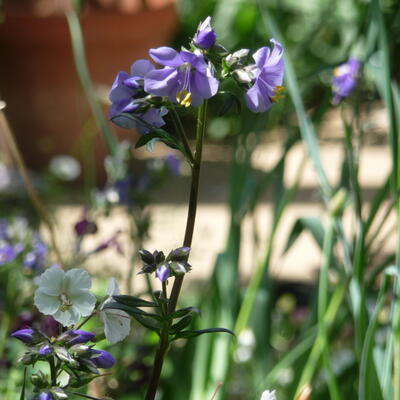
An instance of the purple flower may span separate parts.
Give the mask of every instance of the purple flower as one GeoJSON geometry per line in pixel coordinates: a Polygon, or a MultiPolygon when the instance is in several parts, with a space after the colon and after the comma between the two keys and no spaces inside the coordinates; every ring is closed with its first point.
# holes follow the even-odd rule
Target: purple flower
{"type": "Polygon", "coordinates": [[[53,400],[53,397],[51,393],[47,392],[41,392],[39,395],[38,400],[53,400]]]}
{"type": "Polygon", "coordinates": [[[39,350],[39,354],[43,356],[45,356],[49,355],[53,353],[53,350],[51,346],[47,344],[46,344],[42,346],[41,346],[39,350]]]}
{"type": "Polygon", "coordinates": [[[91,349],[92,354],[91,360],[95,365],[96,367],[101,368],[106,368],[104,369],[111,368],[115,363],[115,359],[110,353],[106,352],[108,351],[91,349]]]}
{"type": "Polygon", "coordinates": [[[9,244],[3,244],[0,248],[0,265],[3,265],[8,263],[12,261],[16,258],[17,254],[13,246],[9,244]]]}
{"type": "Polygon", "coordinates": [[[332,79],[332,88],[334,95],[332,102],[335,106],[345,97],[349,96],[352,92],[357,84],[357,80],[359,71],[361,64],[358,60],[353,58],[349,58],[349,60],[345,63],[336,68],[333,72],[334,75],[332,79]]]}
{"type": "Polygon", "coordinates": [[[33,329],[27,328],[26,329],[22,329],[14,332],[10,335],[13,337],[18,339],[27,344],[32,344],[36,341],[37,337],[37,331],[36,333],[33,329]]]}
{"type": "Polygon", "coordinates": [[[165,161],[169,169],[173,175],[178,176],[182,173],[181,172],[180,166],[181,162],[179,158],[174,154],[170,153],[172,154],[168,154],[165,158],[165,161]]]}
{"type": "Polygon", "coordinates": [[[162,282],[166,281],[168,278],[170,274],[170,270],[169,268],[166,264],[162,264],[156,271],[156,275],[160,280],[162,282]]]}
{"type": "Polygon", "coordinates": [[[212,29],[211,24],[211,18],[209,15],[204,21],[200,23],[197,31],[193,39],[193,41],[195,45],[204,49],[207,49],[213,46],[216,40],[216,34],[214,30],[212,29]]]}
{"type": "Polygon", "coordinates": [[[48,248],[46,244],[42,240],[39,235],[36,235],[33,244],[32,250],[25,255],[24,260],[24,266],[29,268],[38,272],[42,271],[45,265],[48,252],[48,248]]]}
{"type": "Polygon", "coordinates": [[[146,92],[159,96],[168,96],[172,102],[177,102],[185,107],[194,106],[199,106],[204,100],[214,96],[217,92],[219,84],[218,80],[214,77],[212,69],[201,54],[185,51],[178,52],[169,47],[161,47],[159,48],[150,50],[150,56],[159,64],[163,65],[165,68],[150,71],[146,76],[144,82],[144,87],[146,92]]]}
{"type": "Polygon", "coordinates": [[[119,72],[112,86],[109,97],[112,104],[109,111],[109,116],[116,125],[128,129],[136,128],[141,133],[147,133],[152,130],[147,124],[157,127],[162,127],[165,123],[162,117],[168,112],[165,108],[158,109],[149,107],[145,98],[146,94],[143,90],[143,79],[148,73],[155,69],[154,65],[147,60],[139,60],[131,65],[131,75],[124,71],[119,72]],[[142,123],[122,115],[122,113],[126,113],[130,114],[145,122],[142,123]]]}
{"type": "Polygon", "coordinates": [[[95,334],[82,330],[73,330],[69,332],[68,333],[68,334],[71,338],[68,342],[69,345],[72,345],[86,343],[91,340],[95,338],[95,334]]]}
{"type": "Polygon", "coordinates": [[[111,247],[115,249],[120,255],[124,255],[124,253],[123,249],[121,245],[117,239],[118,235],[122,232],[118,231],[114,236],[107,240],[101,243],[93,252],[93,253],[97,253],[107,249],[111,247]]]}
{"type": "Polygon", "coordinates": [[[76,223],[74,227],[75,234],[79,237],[82,237],[89,234],[94,234],[97,232],[98,228],[95,222],[88,219],[85,215],[81,220],[76,223]]]}
{"type": "Polygon", "coordinates": [[[248,67],[243,71],[250,80],[252,85],[246,94],[246,102],[249,109],[254,112],[263,112],[267,110],[272,106],[273,102],[277,102],[281,98],[283,89],[282,83],[283,79],[284,71],[283,49],[281,44],[272,38],[271,40],[274,45],[272,52],[269,47],[262,47],[252,56],[256,63],[248,67]]]}

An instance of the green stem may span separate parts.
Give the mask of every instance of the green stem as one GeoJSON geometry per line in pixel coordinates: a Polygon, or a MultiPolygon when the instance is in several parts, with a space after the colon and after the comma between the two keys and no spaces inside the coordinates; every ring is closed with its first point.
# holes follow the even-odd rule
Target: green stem
{"type": "Polygon", "coordinates": [[[3,132],[6,142],[17,165],[19,172],[24,183],[29,196],[37,212],[49,230],[50,238],[58,263],[63,267],[64,263],[56,239],[55,231],[51,220],[47,212],[46,207],[41,200],[29,176],[28,171],[15,139],[3,110],[0,109],[0,131],[3,132]]]}
{"type": "Polygon", "coordinates": [[[177,112],[175,106],[172,104],[170,108],[174,124],[177,132],[180,138],[185,149],[186,155],[191,166],[193,166],[193,165],[195,161],[186,133],[181,120],[178,113],[177,112]]]}
{"type": "MultiPolygon", "coordinates": [[[[190,194],[188,212],[183,246],[190,247],[192,242],[194,228],[197,208],[202,150],[206,126],[207,100],[205,100],[199,109],[198,114],[196,134],[196,150],[192,167],[192,174],[190,194]]],[[[153,369],[146,395],[145,400],[154,400],[158,387],[164,359],[169,347],[169,330],[171,321],[168,321],[164,326],[161,332],[161,337],[158,349],[154,360],[153,369]]],[[[183,281],[184,275],[180,275],[175,278],[168,303],[168,314],[174,313],[176,307],[183,281]]]]}
{"type": "Polygon", "coordinates": [[[85,93],[95,120],[103,135],[109,149],[112,154],[114,153],[117,146],[117,140],[114,134],[110,128],[107,121],[104,116],[102,109],[97,100],[96,95],[90,75],[86,60],[83,37],[79,19],[75,11],[68,11],[66,14],[71,40],[73,52],[74,60],[78,76],[85,93]]]}
{"type": "Polygon", "coordinates": [[[50,371],[51,377],[51,382],[52,386],[56,386],[57,384],[57,373],[54,360],[54,357],[50,357],[52,358],[49,358],[50,371]]]}

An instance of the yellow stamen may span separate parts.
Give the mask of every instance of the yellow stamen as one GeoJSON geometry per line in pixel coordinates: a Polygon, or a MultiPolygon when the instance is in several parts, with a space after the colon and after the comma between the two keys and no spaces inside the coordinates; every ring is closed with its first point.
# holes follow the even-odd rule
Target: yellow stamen
{"type": "Polygon", "coordinates": [[[189,107],[191,104],[191,92],[188,92],[184,89],[180,90],[182,91],[177,92],[176,98],[177,102],[185,107],[189,107]]]}
{"type": "Polygon", "coordinates": [[[283,91],[284,93],[285,89],[283,86],[279,85],[278,85],[274,87],[275,91],[275,96],[271,97],[271,100],[276,103],[277,102],[283,98],[284,98],[283,91]]]}

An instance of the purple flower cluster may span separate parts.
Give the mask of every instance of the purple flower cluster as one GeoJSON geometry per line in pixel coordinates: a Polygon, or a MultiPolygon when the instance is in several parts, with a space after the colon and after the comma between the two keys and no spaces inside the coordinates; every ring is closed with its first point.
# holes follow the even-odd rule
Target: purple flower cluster
{"type": "Polygon", "coordinates": [[[169,47],[161,47],[149,50],[149,54],[153,61],[160,65],[158,69],[148,60],[139,60],[132,64],[130,74],[123,71],[118,73],[111,90],[109,97],[112,103],[110,110],[110,116],[113,122],[124,128],[135,128],[141,133],[148,133],[166,124],[163,119],[172,103],[178,104],[184,107],[198,106],[205,100],[217,95],[221,79],[232,76],[246,90],[246,104],[252,112],[263,112],[267,110],[282,97],[283,88],[282,84],[284,72],[283,49],[281,44],[272,38],[273,48],[263,47],[253,55],[256,64],[246,65],[243,62],[249,52],[246,48],[230,54],[218,44],[216,34],[211,25],[211,18],[207,17],[199,26],[192,40],[190,50],[184,49],[177,51],[169,47]]]}
{"type": "Polygon", "coordinates": [[[48,248],[41,238],[39,234],[34,232],[29,228],[28,223],[25,218],[19,217],[9,222],[5,220],[0,220],[0,266],[7,264],[13,261],[21,254],[22,256],[22,264],[27,270],[34,271],[36,274],[42,272],[47,262],[48,248]]]}
{"type": "Polygon", "coordinates": [[[347,62],[341,65],[335,69],[333,73],[332,84],[333,95],[332,103],[335,105],[339,104],[340,101],[351,94],[355,88],[357,84],[358,76],[361,65],[360,61],[354,58],[349,58],[347,62]]]}

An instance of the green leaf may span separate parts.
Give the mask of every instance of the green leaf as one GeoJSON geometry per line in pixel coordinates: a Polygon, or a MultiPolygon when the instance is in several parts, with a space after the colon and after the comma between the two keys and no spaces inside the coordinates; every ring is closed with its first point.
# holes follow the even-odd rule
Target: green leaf
{"type": "Polygon", "coordinates": [[[193,317],[192,315],[188,315],[184,317],[179,321],[171,326],[169,330],[169,333],[172,335],[176,334],[184,329],[190,325],[193,319],[193,317]]]}
{"type": "Polygon", "coordinates": [[[161,316],[157,314],[149,313],[146,312],[136,307],[130,306],[116,302],[109,302],[104,305],[103,309],[115,309],[124,311],[130,315],[134,317],[137,315],[142,315],[156,320],[162,322],[163,320],[161,316]]]}
{"type": "Polygon", "coordinates": [[[130,306],[135,307],[158,307],[157,303],[145,300],[138,297],[127,295],[114,295],[113,298],[116,302],[130,306]]]}
{"type": "Polygon", "coordinates": [[[324,235],[324,229],[321,222],[319,218],[313,217],[305,217],[303,218],[299,218],[294,224],[288,239],[288,241],[284,251],[285,254],[296,241],[300,235],[304,230],[309,230],[319,247],[322,249],[323,245],[324,235]]]}
{"type": "Polygon", "coordinates": [[[199,316],[201,316],[201,312],[198,308],[194,307],[187,307],[185,308],[179,309],[177,310],[173,313],[168,316],[169,319],[172,319],[181,318],[185,316],[190,313],[194,313],[198,315],[199,316]]]}
{"type": "Polygon", "coordinates": [[[132,314],[132,317],[138,322],[145,327],[160,334],[160,330],[162,329],[162,324],[158,323],[155,321],[149,318],[147,317],[149,316],[145,316],[138,314],[132,314]]]}
{"type": "Polygon", "coordinates": [[[178,333],[173,337],[172,342],[173,340],[182,339],[187,339],[210,333],[227,333],[233,336],[235,336],[235,335],[231,330],[223,328],[207,328],[209,329],[194,330],[182,331],[178,333]]]}

